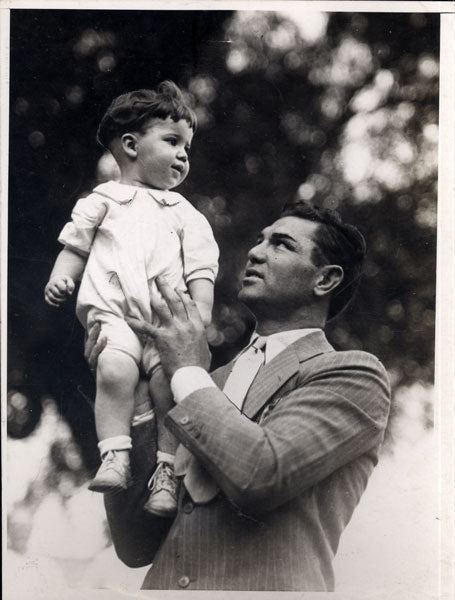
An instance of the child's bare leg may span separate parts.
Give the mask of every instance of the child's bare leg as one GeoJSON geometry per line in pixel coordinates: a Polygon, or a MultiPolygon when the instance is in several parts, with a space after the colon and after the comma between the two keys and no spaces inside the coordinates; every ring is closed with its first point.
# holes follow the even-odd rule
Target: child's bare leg
{"type": "Polygon", "coordinates": [[[161,364],[153,370],[149,383],[150,393],[156,416],[157,430],[157,444],[158,452],[174,456],[178,445],[178,441],[171,433],[164,424],[164,420],[167,414],[175,405],[168,380],[163,371],[161,364]]]}
{"type": "Polygon", "coordinates": [[[116,489],[125,489],[128,485],[130,477],[129,468],[129,451],[131,447],[130,427],[134,408],[134,391],[138,381],[138,368],[134,360],[124,353],[109,349],[103,352],[98,359],[97,374],[97,391],[95,405],[95,418],[100,452],[103,462],[89,489],[103,492],[116,489]]]}
{"type": "Polygon", "coordinates": [[[167,379],[160,365],[153,372],[150,379],[149,387],[156,418],[157,434],[157,468],[149,483],[150,496],[144,507],[146,511],[158,516],[173,517],[177,507],[177,484],[173,469],[175,453],[178,446],[178,442],[165,426],[164,421],[166,414],[174,405],[172,393],[167,379]]]}

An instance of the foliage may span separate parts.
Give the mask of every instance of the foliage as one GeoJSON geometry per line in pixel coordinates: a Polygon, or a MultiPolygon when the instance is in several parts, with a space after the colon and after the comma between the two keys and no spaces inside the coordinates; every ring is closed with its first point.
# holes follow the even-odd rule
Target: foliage
{"type": "Polygon", "coordinates": [[[98,179],[107,177],[111,168],[94,140],[97,123],[111,98],[127,90],[151,86],[168,77],[183,85],[197,112],[200,124],[192,151],[190,176],[180,190],[209,218],[221,249],[221,267],[216,289],[216,307],[210,335],[216,365],[224,362],[242,345],[252,326],[252,319],[235,298],[247,251],[260,228],[278,216],[283,202],[296,197],[337,209],[365,233],[369,248],[364,280],[354,305],[329,328],[329,337],[337,347],[363,348],[378,355],[392,374],[394,386],[433,381],[433,363],[438,95],[438,15],[332,13],[328,19],[326,33],[311,40],[299,14],[265,12],[65,11],[13,10],[11,22],[12,36],[9,277],[9,387],[24,392],[21,407],[11,404],[12,433],[22,435],[29,431],[17,426],[17,415],[39,414],[41,394],[52,393],[71,426],[90,469],[96,461],[94,429],[90,403],[94,389],[81,354],[83,332],[74,317],[74,302],[56,312],[45,307],[41,294],[59,245],[55,241],[77,197],[86,194],[98,179]]]}

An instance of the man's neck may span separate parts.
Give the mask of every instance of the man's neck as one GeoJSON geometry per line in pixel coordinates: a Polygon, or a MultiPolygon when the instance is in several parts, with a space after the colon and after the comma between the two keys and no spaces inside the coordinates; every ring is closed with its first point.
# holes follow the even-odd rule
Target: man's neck
{"type": "Polygon", "coordinates": [[[307,315],[294,318],[276,319],[271,318],[257,317],[257,321],[256,330],[259,335],[268,336],[280,332],[299,329],[316,328],[325,329],[326,319],[320,316],[312,315],[307,315]]]}

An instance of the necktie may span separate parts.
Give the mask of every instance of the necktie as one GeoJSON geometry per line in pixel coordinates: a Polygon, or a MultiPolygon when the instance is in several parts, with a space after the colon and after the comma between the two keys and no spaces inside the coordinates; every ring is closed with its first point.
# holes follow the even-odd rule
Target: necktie
{"type": "MultiPolygon", "coordinates": [[[[267,338],[260,336],[239,355],[225,384],[223,391],[236,406],[241,409],[245,397],[257,373],[265,358],[264,350],[267,338]]],[[[184,475],[184,485],[194,502],[203,504],[212,500],[218,494],[218,486],[202,466],[184,446],[180,445],[177,450],[175,464],[175,475],[184,475]]]]}
{"type": "Polygon", "coordinates": [[[237,359],[231,372],[226,382],[223,390],[226,396],[241,410],[244,400],[251,385],[260,367],[264,362],[265,356],[264,352],[267,338],[259,336],[254,342],[241,353],[237,359]]]}

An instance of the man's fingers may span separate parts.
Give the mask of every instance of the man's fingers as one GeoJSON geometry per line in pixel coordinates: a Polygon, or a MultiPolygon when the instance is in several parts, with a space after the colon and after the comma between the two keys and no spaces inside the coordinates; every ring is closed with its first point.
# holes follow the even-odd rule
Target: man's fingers
{"type": "Polygon", "coordinates": [[[99,356],[105,348],[107,344],[107,338],[105,337],[99,338],[101,330],[101,326],[99,322],[96,322],[91,328],[86,339],[84,350],[84,356],[88,363],[91,370],[95,371],[96,369],[99,356]]]}
{"type": "Polygon", "coordinates": [[[99,322],[96,322],[90,329],[87,336],[85,343],[84,352],[84,356],[87,361],[90,362],[90,357],[94,349],[98,339],[101,330],[101,326],[99,322]]]}
{"type": "Polygon", "coordinates": [[[145,335],[153,337],[156,335],[156,327],[145,321],[134,318],[125,318],[126,322],[135,333],[139,335],[145,335]]]}
{"type": "MultiPolygon", "coordinates": [[[[156,280],[157,287],[167,305],[168,308],[172,316],[176,316],[182,318],[187,318],[187,313],[183,304],[180,296],[167,282],[164,277],[158,276],[156,280]]],[[[153,303],[152,306],[153,309],[153,303]]]]}
{"type": "Polygon", "coordinates": [[[155,296],[150,296],[150,303],[153,315],[156,315],[159,321],[163,323],[168,322],[172,318],[172,314],[166,302],[164,302],[160,299],[155,296]]]}
{"type": "Polygon", "coordinates": [[[185,310],[187,318],[195,324],[200,322],[202,325],[202,320],[198,309],[196,303],[192,299],[190,295],[180,290],[176,290],[176,291],[185,310]]]}
{"type": "Polygon", "coordinates": [[[91,370],[96,370],[98,359],[101,353],[105,348],[107,344],[107,337],[103,337],[98,340],[93,348],[91,353],[88,359],[88,363],[91,370]]]}

